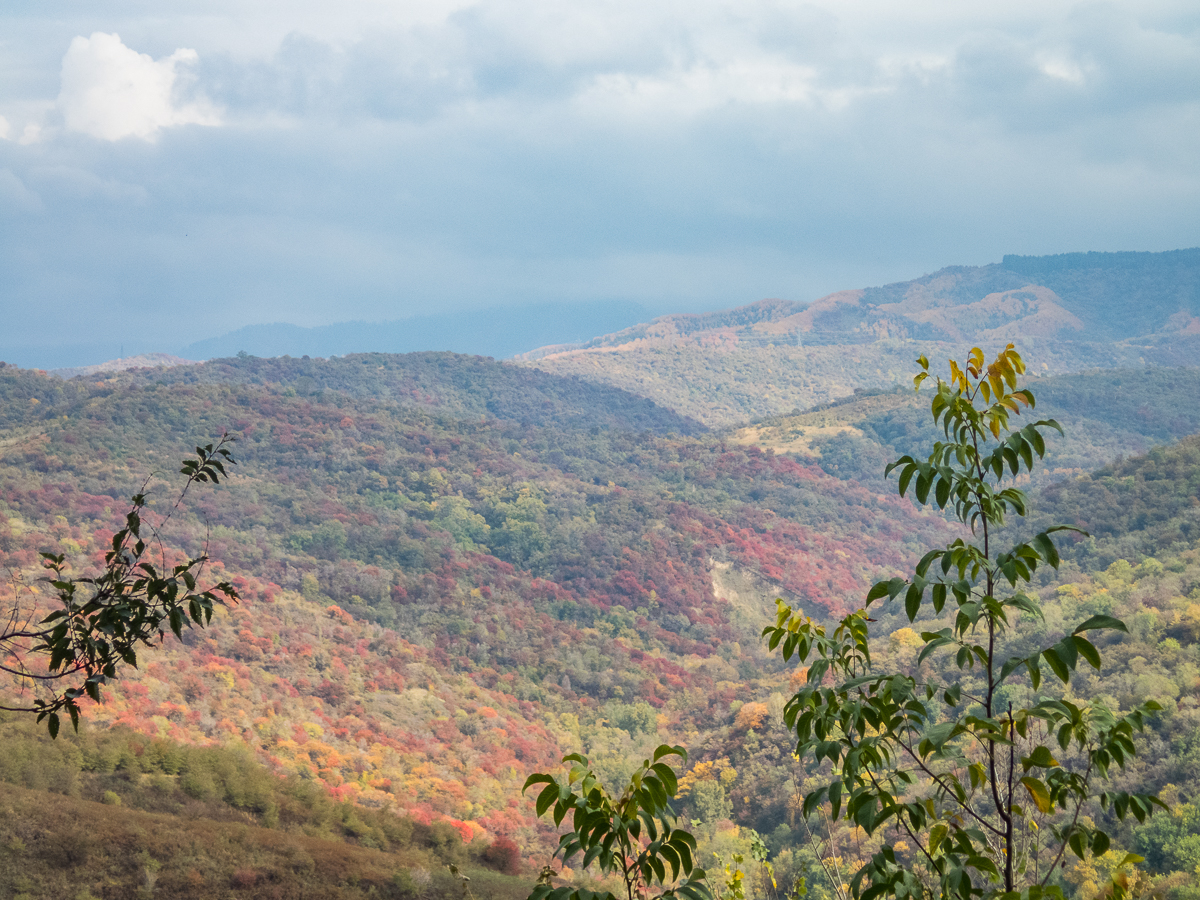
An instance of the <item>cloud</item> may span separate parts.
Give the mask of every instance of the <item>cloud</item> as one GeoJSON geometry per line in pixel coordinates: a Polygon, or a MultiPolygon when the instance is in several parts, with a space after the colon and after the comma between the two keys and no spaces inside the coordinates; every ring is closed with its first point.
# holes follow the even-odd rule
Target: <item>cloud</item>
{"type": "Polygon", "coordinates": [[[218,125],[221,117],[203,97],[189,98],[183,97],[188,81],[178,69],[198,61],[196,50],[180,49],[157,61],[124,45],[119,35],[96,32],[89,38],[75,37],[62,61],[61,86],[58,103],[67,130],[80,132],[102,140],[115,141],[129,136],[153,141],[161,129],[185,124],[218,125]]]}
{"type": "Polygon", "coordinates": [[[140,333],[150,349],[165,349],[252,323],[285,320],[310,325],[511,303],[628,299],[660,308],[715,308],[772,296],[808,301],[828,291],[909,278],[950,263],[987,263],[1006,253],[1175,248],[1200,244],[1200,6],[1192,0],[973,3],[945,0],[890,5],[873,0],[410,0],[291,0],[212,0],[201,15],[165,15],[143,0],[95,0],[92,18],[0,18],[15,38],[0,65],[0,111],[11,125],[0,149],[0,241],[0,309],[13,342],[107,340],[111,356],[140,333]],[[38,309],[58,310],[62,328],[49,332],[38,309]],[[221,128],[175,128],[199,120],[221,128]]]}

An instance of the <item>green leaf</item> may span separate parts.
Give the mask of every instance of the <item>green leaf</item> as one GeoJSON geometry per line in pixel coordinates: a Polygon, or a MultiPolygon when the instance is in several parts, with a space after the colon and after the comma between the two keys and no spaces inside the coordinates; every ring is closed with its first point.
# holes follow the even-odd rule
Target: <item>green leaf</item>
{"type": "Polygon", "coordinates": [[[1023,757],[1021,761],[1023,766],[1027,770],[1032,767],[1046,768],[1057,766],[1058,762],[1053,756],[1049,748],[1043,745],[1038,745],[1029,756],[1023,757]]]}
{"type": "Polygon", "coordinates": [[[586,869],[593,863],[603,850],[602,845],[594,845],[588,849],[583,858],[581,868],[586,869]]]}
{"type": "Polygon", "coordinates": [[[671,767],[664,763],[656,763],[650,768],[656,773],[661,780],[666,793],[669,797],[674,797],[678,789],[678,782],[675,774],[671,767]]]}
{"type": "Polygon", "coordinates": [[[906,614],[910,622],[914,621],[919,612],[921,604],[923,591],[919,589],[917,585],[913,584],[909,588],[906,594],[905,603],[906,614]]]}
{"type": "Polygon", "coordinates": [[[957,727],[957,722],[944,722],[929,729],[925,734],[924,739],[934,747],[940,747],[946,743],[951,737],[957,727]]]}
{"type": "Polygon", "coordinates": [[[1075,628],[1073,634],[1079,634],[1087,630],[1106,629],[1117,630],[1123,632],[1128,633],[1128,629],[1122,621],[1111,616],[1098,614],[1090,617],[1084,622],[1075,628]]]}
{"type": "Polygon", "coordinates": [[[1042,677],[1038,661],[1039,655],[1035,654],[1025,660],[1030,676],[1031,685],[1035,691],[1039,689],[1042,677]]]}
{"type": "Polygon", "coordinates": [[[551,783],[546,786],[538,796],[535,807],[537,817],[542,816],[559,797],[559,785],[552,780],[551,783]]]}
{"type": "Polygon", "coordinates": [[[1043,437],[1034,426],[1030,425],[1021,430],[1026,434],[1033,445],[1034,449],[1040,458],[1045,456],[1045,445],[1043,437]]]}
{"type": "Polygon", "coordinates": [[[936,857],[938,853],[938,849],[948,833],[948,826],[944,823],[939,822],[930,830],[929,845],[929,851],[930,855],[936,857]]]}
{"type": "Polygon", "coordinates": [[[1033,449],[1029,443],[1021,437],[1014,435],[1015,448],[1023,461],[1027,470],[1032,472],[1033,466],[1033,449]]]}
{"type": "Polygon", "coordinates": [[[1081,860],[1085,858],[1087,849],[1082,831],[1076,830],[1069,837],[1068,844],[1077,857],[1081,860]]]}
{"type": "Polygon", "coordinates": [[[935,613],[941,613],[944,607],[947,596],[947,586],[943,583],[936,583],[931,590],[931,598],[935,613]]]}
{"type": "Polygon", "coordinates": [[[842,784],[839,780],[830,784],[828,791],[828,796],[831,806],[831,818],[836,821],[839,817],[841,806],[841,800],[842,784]]]}
{"type": "Polygon", "coordinates": [[[866,600],[869,603],[881,598],[889,593],[889,582],[884,581],[874,583],[867,595],[866,600]]]}
{"type": "Polygon", "coordinates": [[[1072,641],[1081,656],[1096,670],[1101,669],[1101,658],[1095,646],[1085,639],[1076,635],[1072,635],[1072,641]]]}
{"type": "Polygon", "coordinates": [[[936,485],[935,498],[938,507],[944,509],[948,501],[952,487],[951,481],[946,478],[941,478],[936,485]]]}
{"type": "Polygon", "coordinates": [[[653,762],[657,762],[664,757],[672,755],[680,757],[681,761],[686,763],[687,757],[687,752],[682,746],[662,744],[658,746],[655,750],[652,758],[653,762]]]}
{"type": "Polygon", "coordinates": [[[1047,533],[1043,532],[1036,535],[1031,542],[1037,549],[1044,560],[1054,568],[1058,568],[1060,562],[1060,558],[1056,547],[1047,533]]]}
{"type": "Polygon", "coordinates": [[[930,489],[932,485],[932,474],[927,472],[922,471],[918,477],[915,491],[915,495],[919,503],[924,504],[927,502],[930,489]]]}
{"type": "Polygon", "coordinates": [[[1045,659],[1054,673],[1064,684],[1069,682],[1070,676],[1068,668],[1055,648],[1050,648],[1042,652],[1043,659],[1045,659]]]}

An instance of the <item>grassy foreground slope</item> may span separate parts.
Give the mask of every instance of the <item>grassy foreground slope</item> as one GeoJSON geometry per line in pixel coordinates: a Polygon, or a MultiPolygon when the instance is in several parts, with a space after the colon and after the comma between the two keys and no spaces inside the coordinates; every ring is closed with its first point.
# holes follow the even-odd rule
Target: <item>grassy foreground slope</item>
{"type": "Polygon", "coordinates": [[[0,893],[35,900],[57,897],[115,900],[156,895],[178,898],[367,898],[461,900],[464,887],[446,868],[456,864],[470,877],[474,897],[517,900],[527,895],[529,878],[517,878],[519,860],[512,842],[472,839],[446,823],[426,826],[386,810],[374,811],[332,800],[317,784],[294,777],[286,780],[254,760],[245,747],[198,748],[119,729],[63,734],[53,743],[32,722],[1,723],[0,781],[5,782],[0,817],[0,893]]]}

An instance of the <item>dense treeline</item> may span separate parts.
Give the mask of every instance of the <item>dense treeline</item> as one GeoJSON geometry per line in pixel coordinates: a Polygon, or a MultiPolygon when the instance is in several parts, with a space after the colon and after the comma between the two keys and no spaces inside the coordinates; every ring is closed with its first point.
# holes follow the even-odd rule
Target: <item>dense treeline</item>
{"type": "Polygon", "coordinates": [[[1200,540],[1200,437],[1188,437],[1174,446],[1153,448],[1147,455],[1123,460],[1075,480],[1050,486],[1045,493],[1045,504],[1038,519],[1053,517],[1086,530],[1093,536],[1072,546],[1073,556],[1089,567],[1105,567],[1120,558],[1136,560],[1149,556],[1182,551],[1200,540]]]}
{"type": "Polygon", "coordinates": [[[326,391],[352,398],[390,401],[438,411],[459,419],[493,417],[526,424],[554,425],[571,428],[601,426],[636,432],[697,434],[706,430],[699,423],[642,397],[577,379],[553,377],[535,370],[504,365],[489,358],[441,352],[403,354],[365,353],[324,360],[243,357],[213,360],[199,366],[189,366],[125,376],[137,383],[268,385],[288,393],[320,399],[326,391]]]}

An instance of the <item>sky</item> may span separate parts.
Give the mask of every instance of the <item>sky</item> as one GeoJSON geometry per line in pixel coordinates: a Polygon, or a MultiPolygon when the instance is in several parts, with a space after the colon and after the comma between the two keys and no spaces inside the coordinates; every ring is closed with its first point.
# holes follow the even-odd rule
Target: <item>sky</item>
{"type": "Polygon", "coordinates": [[[726,308],[773,296],[805,303],[836,290],[910,279],[946,266],[997,263],[1003,255],[1098,250],[1167,250],[1200,245],[1200,5],[1191,0],[1126,3],[833,0],[805,3],[764,0],[338,0],[57,0],[5,0],[0,21],[0,358],[26,365],[86,363],[137,352],[172,350],[249,325],[277,322],[308,326],[535,304],[636,303],[656,312],[726,308]]]}

